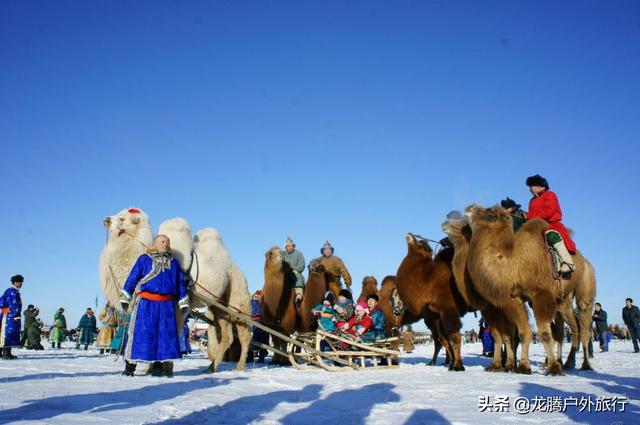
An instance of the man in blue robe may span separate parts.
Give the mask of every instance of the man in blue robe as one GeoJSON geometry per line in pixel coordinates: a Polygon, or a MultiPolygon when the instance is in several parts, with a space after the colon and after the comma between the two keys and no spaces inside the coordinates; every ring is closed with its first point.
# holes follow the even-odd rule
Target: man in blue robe
{"type": "Polygon", "coordinates": [[[14,275],[11,279],[12,286],[6,290],[0,298],[0,341],[1,355],[2,359],[11,360],[16,358],[11,352],[11,347],[21,347],[20,340],[22,302],[19,289],[22,287],[24,279],[22,275],[14,275]]]}
{"type": "Polygon", "coordinates": [[[133,376],[137,362],[152,362],[151,376],[172,376],[172,360],[181,358],[178,330],[180,324],[176,312],[176,301],[182,315],[186,314],[188,307],[188,298],[179,262],[171,256],[169,238],[159,234],[154,240],[152,249],[138,258],[121,292],[120,304],[125,311],[132,301],[131,316],[124,356],[126,365],[124,375],[133,376]]]}

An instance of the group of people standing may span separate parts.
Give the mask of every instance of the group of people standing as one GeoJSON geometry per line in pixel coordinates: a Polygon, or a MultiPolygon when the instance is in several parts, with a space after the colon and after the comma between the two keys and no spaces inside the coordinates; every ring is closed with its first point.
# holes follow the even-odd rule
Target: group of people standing
{"type": "MultiPolygon", "coordinates": [[[[0,335],[1,359],[10,360],[17,358],[12,352],[12,348],[19,347],[36,350],[44,350],[42,343],[42,329],[44,325],[39,316],[39,308],[30,303],[21,315],[22,305],[20,290],[24,282],[24,276],[15,274],[11,279],[11,286],[0,297],[0,335]]],[[[118,323],[121,322],[122,314],[109,305],[99,313],[103,327],[98,331],[95,314],[92,309],[88,308],[82,317],[76,330],[78,336],[76,346],[78,348],[83,345],[85,350],[94,343],[96,332],[101,355],[105,352],[115,352],[120,346],[118,323]]],[[[49,340],[52,348],[61,348],[61,345],[71,333],[67,327],[67,323],[63,308],[59,308],[54,315],[54,321],[49,331],[49,340]]]]}

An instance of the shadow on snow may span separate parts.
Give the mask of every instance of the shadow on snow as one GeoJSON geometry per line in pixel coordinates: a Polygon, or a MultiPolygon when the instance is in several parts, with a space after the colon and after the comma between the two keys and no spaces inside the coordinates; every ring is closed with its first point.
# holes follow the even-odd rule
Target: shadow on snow
{"type": "Polygon", "coordinates": [[[42,420],[65,414],[92,413],[129,409],[129,408],[150,405],[159,401],[168,400],[187,394],[191,391],[210,388],[231,383],[232,381],[246,378],[221,379],[216,378],[203,378],[195,381],[158,383],[139,388],[116,391],[81,394],[72,394],[61,396],[55,396],[38,399],[26,400],[22,406],[0,411],[0,423],[22,420],[42,420]]]}
{"type": "Polygon", "coordinates": [[[286,425],[293,424],[307,424],[315,421],[325,423],[336,423],[363,424],[375,405],[401,401],[399,395],[393,391],[394,385],[387,383],[377,383],[364,386],[360,388],[340,391],[331,394],[325,398],[316,401],[307,407],[296,411],[282,418],[281,422],[286,425]]]}
{"type": "Polygon", "coordinates": [[[274,409],[279,404],[284,402],[293,403],[310,402],[318,399],[323,385],[309,385],[299,390],[288,390],[276,391],[258,395],[251,395],[238,398],[221,405],[217,405],[193,412],[183,417],[157,422],[164,425],[173,424],[204,424],[208,423],[225,424],[245,424],[255,420],[261,420],[263,415],[274,409]]]}

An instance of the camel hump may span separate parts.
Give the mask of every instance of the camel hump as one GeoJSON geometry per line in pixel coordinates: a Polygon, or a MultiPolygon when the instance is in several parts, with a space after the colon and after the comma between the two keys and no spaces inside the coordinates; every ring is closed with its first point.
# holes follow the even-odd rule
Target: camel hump
{"type": "Polygon", "coordinates": [[[395,275],[388,275],[384,277],[382,281],[381,286],[383,286],[387,283],[395,283],[396,277],[395,275]]]}
{"type": "Polygon", "coordinates": [[[545,220],[538,218],[533,218],[535,219],[528,220],[523,224],[519,231],[519,232],[530,233],[539,236],[549,225],[545,220]]]}
{"type": "Polygon", "coordinates": [[[194,243],[200,243],[206,241],[213,241],[223,245],[222,239],[220,233],[214,228],[210,227],[199,230],[194,238],[194,243]]]}

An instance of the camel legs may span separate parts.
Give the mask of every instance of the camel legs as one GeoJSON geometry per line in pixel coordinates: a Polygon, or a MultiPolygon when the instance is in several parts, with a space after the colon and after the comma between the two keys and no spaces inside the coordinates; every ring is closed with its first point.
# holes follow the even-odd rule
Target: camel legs
{"type": "Polygon", "coordinates": [[[237,322],[236,325],[238,339],[241,345],[241,349],[240,358],[237,364],[236,369],[238,371],[244,371],[246,366],[247,355],[249,351],[252,338],[253,334],[250,327],[243,323],[237,322]]]}
{"type": "Polygon", "coordinates": [[[448,343],[449,343],[451,352],[451,362],[448,370],[459,371],[464,371],[464,368],[461,355],[461,340],[460,329],[462,325],[458,313],[456,309],[450,309],[441,314],[441,324],[448,343]]]}
{"type": "Polygon", "coordinates": [[[578,323],[580,331],[579,334],[583,349],[583,363],[581,367],[582,370],[593,370],[588,357],[588,346],[591,335],[591,328],[590,328],[592,317],[593,299],[590,303],[586,302],[586,307],[582,302],[578,301],[578,323]]]}
{"type": "Polygon", "coordinates": [[[555,297],[544,294],[539,294],[533,301],[533,308],[540,339],[544,346],[547,358],[547,373],[553,375],[562,374],[563,370],[555,355],[553,348],[553,339],[551,323],[556,311],[556,303],[555,297]]]}
{"type": "MultiPolygon", "coordinates": [[[[233,331],[232,324],[226,319],[218,317],[216,321],[216,326],[209,325],[208,330],[208,356],[211,361],[208,371],[213,374],[221,363],[222,363],[225,353],[231,345],[233,341],[233,331]]],[[[244,352],[245,358],[246,362],[246,352],[244,352]]]]}
{"type": "Polygon", "coordinates": [[[570,351],[566,360],[563,366],[565,370],[572,370],[575,366],[575,358],[581,339],[581,332],[573,308],[572,296],[568,296],[563,303],[560,309],[560,312],[564,321],[568,324],[571,330],[572,338],[570,351]]]}
{"type": "Polygon", "coordinates": [[[532,332],[528,320],[528,315],[527,310],[523,302],[519,301],[513,305],[507,305],[509,316],[515,324],[517,328],[519,341],[520,341],[521,349],[520,361],[518,366],[515,370],[516,373],[531,374],[531,370],[529,356],[529,348],[532,337],[532,332]]]}
{"type": "Polygon", "coordinates": [[[503,371],[502,362],[502,355],[503,335],[501,331],[496,327],[492,327],[492,334],[494,338],[494,351],[492,363],[489,367],[485,368],[485,371],[490,372],[503,371]]]}
{"type": "Polygon", "coordinates": [[[435,366],[437,362],[437,358],[441,349],[444,345],[440,335],[441,335],[439,328],[439,320],[427,320],[425,317],[424,322],[431,332],[432,337],[434,344],[434,350],[433,355],[431,361],[426,365],[431,366],[435,366]]]}
{"type": "Polygon", "coordinates": [[[517,338],[515,326],[506,323],[505,327],[505,331],[502,336],[505,348],[506,356],[503,367],[505,372],[510,372],[515,370],[516,366],[516,355],[515,357],[516,349],[516,344],[517,338]]]}

